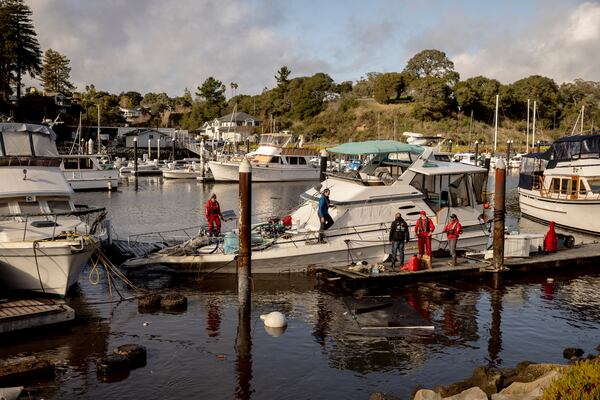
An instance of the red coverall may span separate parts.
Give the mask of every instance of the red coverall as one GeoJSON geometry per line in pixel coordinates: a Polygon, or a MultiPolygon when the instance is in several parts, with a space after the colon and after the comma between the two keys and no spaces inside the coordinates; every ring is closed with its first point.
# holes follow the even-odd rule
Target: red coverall
{"type": "Polygon", "coordinates": [[[431,257],[431,233],[433,233],[435,226],[433,222],[430,218],[426,217],[421,217],[416,221],[415,228],[415,233],[417,237],[418,241],[418,251],[419,257],[422,257],[426,249],[426,254],[431,257]]]}
{"type": "Polygon", "coordinates": [[[221,215],[220,206],[218,201],[211,198],[208,201],[205,206],[206,214],[206,218],[208,225],[208,231],[209,235],[213,235],[213,224],[215,225],[214,234],[216,236],[220,236],[222,213],[221,215]]]}

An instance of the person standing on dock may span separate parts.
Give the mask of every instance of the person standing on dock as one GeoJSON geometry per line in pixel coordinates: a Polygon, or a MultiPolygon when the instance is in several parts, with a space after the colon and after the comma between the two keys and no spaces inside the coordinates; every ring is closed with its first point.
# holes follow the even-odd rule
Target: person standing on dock
{"type": "Polygon", "coordinates": [[[221,228],[221,220],[224,219],[221,213],[220,206],[217,200],[217,197],[215,193],[213,193],[207,202],[205,206],[205,210],[208,227],[208,232],[210,236],[219,236],[221,228]]]}
{"type": "Polygon", "coordinates": [[[402,218],[401,213],[395,213],[395,219],[392,223],[390,228],[389,239],[392,243],[391,262],[391,270],[395,267],[396,260],[399,260],[401,268],[404,264],[404,249],[405,243],[408,243],[410,239],[410,235],[408,226],[405,220],[402,218]],[[396,256],[399,251],[399,257],[396,256]]]}
{"type": "Polygon", "coordinates": [[[415,227],[415,233],[417,237],[418,243],[418,255],[421,260],[426,252],[428,257],[427,261],[428,269],[431,269],[431,237],[434,230],[435,226],[432,220],[428,216],[427,218],[426,212],[422,210],[420,213],[420,217],[416,220],[415,227]]]}
{"type": "Polygon", "coordinates": [[[321,243],[326,243],[324,239],[324,231],[330,228],[334,223],[333,218],[329,215],[330,199],[329,201],[330,190],[328,189],[323,190],[323,191],[319,201],[318,208],[318,215],[320,222],[320,226],[318,242],[321,243]]]}
{"type": "Polygon", "coordinates": [[[456,215],[452,214],[449,221],[444,228],[443,232],[447,234],[449,248],[452,259],[448,264],[453,267],[457,265],[457,255],[456,251],[457,241],[459,237],[462,233],[462,227],[456,215]]]}

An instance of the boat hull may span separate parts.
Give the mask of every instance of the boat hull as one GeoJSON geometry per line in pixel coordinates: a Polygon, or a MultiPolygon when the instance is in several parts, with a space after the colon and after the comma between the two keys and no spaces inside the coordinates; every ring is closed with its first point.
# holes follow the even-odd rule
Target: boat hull
{"type": "MultiPolygon", "coordinates": [[[[293,181],[319,180],[319,169],[315,167],[311,166],[294,167],[276,166],[265,167],[265,166],[252,165],[252,180],[255,182],[270,182],[293,181]]],[[[209,164],[215,181],[237,182],[239,179],[239,163],[231,163],[215,161],[210,161],[209,164]]]]}
{"type": "Polygon", "coordinates": [[[33,242],[10,242],[0,243],[0,283],[9,290],[22,290],[38,292],[54,295],[65,296],[71,286],[76,283],[82,269],[89,259],[96,247],[96,242],[89,240],[84,242],[72,241],[57,241],[37,242],[37,248],[33,248],[33,242]]]}
{"type": "Polygon", "coordinates": [[[600,220],[591,217],[600,211],[600,200],[566,200],[545,198],[539,195],[540,192],[519,188],[519,203],[522,214],[533,219],[549,222],[554,221],[556,225],[566,228],[600,235],[600,220]]]}

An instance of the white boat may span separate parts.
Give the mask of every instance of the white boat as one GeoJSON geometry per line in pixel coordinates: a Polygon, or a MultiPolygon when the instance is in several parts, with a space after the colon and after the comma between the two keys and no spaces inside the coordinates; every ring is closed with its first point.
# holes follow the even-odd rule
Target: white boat
{"type": "MultiPolygon", "coordinates": [[[[319,185],[319,189],[330,188],[331,215],[335,222],[332,228],[325,232],[326,243],[317,243],[320,222],[316,212],[320,191],[315,188],[308,189],[301,197],[304,202],[284,220],[291,221],[288,225],[272,220],[253,225],[252,272],[259,273],[302,272],[316,265],[343,265],[360,260],[379,263],[390,250],[389,228],[396,212],[400,211],[409,224],[414,224],[421,210],[425,210],[436,224],[432,246],[434,251],[447,247],[447,239],[442,233],[443,227],[452,213],[459,217],[464,229],[459,245],[461,249],[480,250],[485,247],[487,236],[482,220],[484,198],[482,194],[487,180],[487,170],[478,167],[434,160],[434,149],[421,147],[393,141],[370,141],[344,144],[328,150],[330,153],[372,156],[362,169],[345,174],[329,174],[326,180],[319,185]]],[[[168,255],[169,252],[127,262],[129,266],[157,263],[174,264],[183,271],[230,273],[236,273],[237,232],[227,232],[223,241],[199,247],[188,255],[168,255]]],[[[406,248],[407,257],[416,252],[416,241],[414,237],[406,248]]]]}
{"type": "MultiPolygon", "coordinates": [[[[137,171],[137,175],[141,176],[162,175],[162,171],[159,164],[157,160],[149,161],[142,161],[138,160],[137,171]]],[[[135,171],[135,165],[134,161],[130,160],[127,165],[123,166],[118,170],[121,175],[133,175],[135,171]]]]}
{"type": "Polygon", "coordinates": [[[195,179],[203,181],[212,180],[212,174],[206,164],[204,166],[204,171],[200,159],[184,159],[182,160],[178,160],[167,164],[167,167],[162,169],[162,174],[165,179],[195,179]]]}
{"type": "Polygon", "coordinates": [[[94,155],[61,155],[62,160],[61,167],[69,183],[74,190],[116,190],[118,186],[119,172],[118,170],[103,167],[98,156],[94,155]]]}
{"type": "Polygon", "coordinates": [[[524,153],[518,153],[510,159],[508,165],[509,168],[520,168],[522,160],[522,157],[526,154],[524,153]]]}
{"type": "MultiPolygon", "coordinates": [[[[295,137],[290,134],[262,134],[259,146],[256,151],[247,154],[253,169],[252,179],[256,182],[270,182],[293,181],[318,180],[319,176],[319,165],[311,162],[316,153],[312,150],[290,147],[295,141],[295,137]]],[[[242,159],[233,159],[229,160],[209,161],[209,165],[215,181],[238,181],[239,175],[239,166],[242,159]]]]}
{"type": "Polygon", "coordinates": [[[67,181],[60,167],[61,161],[54,142],[56,135],[49,127],[30,124],[2,123],[0,127],[0,183],[0,278],[0,284],[11,290],[25,290],[63,296],[78,279],[80,272],[97,246],[97,238],[80,216],[100,212],[102,208],[75,206],[73,202],[73,190],[67,181]]]}
{"type": "Polygon", "coordinates": [[[474,153],[455,153],[452,159],[453,162],[458,162],[469,165],[476,165],[476,157],[474,153]]]}
{"type": "Polygon", "coordinates": [[[546,221],[554,221],[558,226],[600,235],[600,220],[593,217],[600,209],[600,134],[594,135],[581,135],[564,137],[554,142],[546,152],[530,154],[522,157],[519,181],[519,200],[521,213],[525,216],[535,220],[546,221]]]}

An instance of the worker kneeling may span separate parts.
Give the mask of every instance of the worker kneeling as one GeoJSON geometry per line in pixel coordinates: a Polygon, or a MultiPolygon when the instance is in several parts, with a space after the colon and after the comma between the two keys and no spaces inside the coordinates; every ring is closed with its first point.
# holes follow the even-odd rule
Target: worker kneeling
{"type": "Polygon", "coordinates": [[[427,253],[427,268],[430,269],[432,268],[431,259],[431,237],[435,228],[433,221],[427,216],[425,211],[420,211],[420,217],[416,220],[415,227],[415,233],[417,237],[418,243],[418,254],[420,259],[423,259],[424,254],[427,253]]]}
{"type": "Polygon", "coordinates": [[[462,233],[462,227],[456,215],[452,214],[449,221],[444,228],[443,232],[447,234],[448,243],[450,252],[452,259],[448,264],[451,266],[457,266],[457,255],[456,251],[457,241],[459,237],[462,233]]]}

